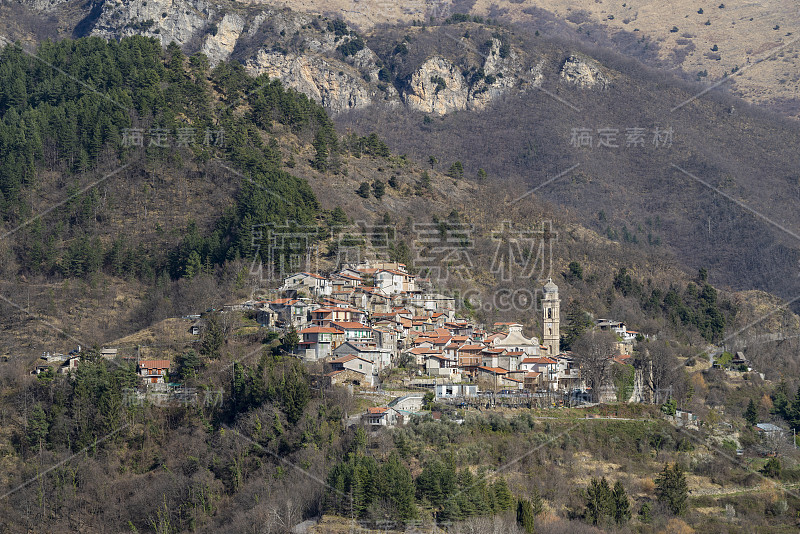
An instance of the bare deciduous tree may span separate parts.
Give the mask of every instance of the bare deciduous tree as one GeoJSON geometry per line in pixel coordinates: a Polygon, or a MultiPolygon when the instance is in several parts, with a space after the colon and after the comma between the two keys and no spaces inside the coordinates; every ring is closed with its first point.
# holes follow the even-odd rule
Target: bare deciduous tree
{"type": "Polygon", "coordinates": [[[611,359],[616,351],[616,336],[612,333],[593,329],[582,334],[573,344],[573,353],[580,366],[582,378],[587,386],[591,388],[592,400],[596,403],[599,399],[601,386],[606,382],[611,359]]]}

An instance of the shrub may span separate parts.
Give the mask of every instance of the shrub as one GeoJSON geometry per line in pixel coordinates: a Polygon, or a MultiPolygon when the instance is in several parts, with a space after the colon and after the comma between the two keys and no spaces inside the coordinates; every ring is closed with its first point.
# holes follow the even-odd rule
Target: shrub
{"type": "Polygon", "coordinates": [[[773,478],[780,478],[782,468],[780,460],[777,458],[770,458],[761,470],[761,473],[768,477],[773,478]]]}

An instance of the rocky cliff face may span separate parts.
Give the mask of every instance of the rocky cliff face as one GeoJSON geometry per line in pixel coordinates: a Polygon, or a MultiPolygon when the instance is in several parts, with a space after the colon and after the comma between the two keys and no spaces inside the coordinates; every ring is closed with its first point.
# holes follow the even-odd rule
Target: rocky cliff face
{"type": "Polygon", "coordinates": [[[455,66],[448,60],[440,57],[434,57],[424,62],[412,76],[407,90],[403,94],[404,101],[411,108],[419,111],[441,115],[450,111],[466,109],[467,100],[469,92],[463,76],[455,66]]]}
{"type": "Polygon", "coordinates": [[[589,58],[575,55],[571,55],[564,63],[561,70],[560,75],[563,80],[583,88],[597,88],[603,90],[607,89],[610,83],[609,78],[603,73],[600,64],[589,58]]]}
{"type": "Polygon", "coordinates": [[[513,89],[523,90],[531,86],[538,86],[543,79],[541,63],[526,70],[522,56],[514,48],[504,46],[499,39],[494,38],[479,68],[466,75],[450,61],[444,58],[435,56],[425,61],[412,76],[407,90],[403,94],[404,103],[415,110],[441,115],[454,111],[463,110],[479,111],[484,109],[493,101],[513,89]]]}
{"type": "Polygon", "coordinates": [[[378,96],[378,92],[367,83],[349,66],[335,63],[318,55],[307,54],[299,55],[259,50],[254,56],[246,61],[245,65],[247,70],[254,75],[266,74],[272,78],[278,78],[286,85],[304,93],[313,98],[334,112],[363,108],[371,105],[378,96]]]}
{"type": "Polygon", "coordinates": [[[106,0],[103,4],[101,13],[94,25],[90,35],[98,36],[109,39],[139,34],[156,38],[165,46],[173,41],[182,47],[186,47],[207,30],[211,29],[210,24],[218,11],[205,0],[192,0],[188,2],[183,0],[106,0]]]}
{"type": "MultiPolygon", "coordinates": [[[[368,107],[378,102],[402,105],[427,114],[442,115],[456,111],[482,111],[503,95],[539,86],[547,76],[586,89],[608,89],[611,76],[592,58],[571,55],[557,71],[547,72],[550,64],[542,58],[533,58],[493,34],[488,40],[469,40],[467,31],[456,43],[461,49],[470,51],[467,58],[437,45],[422,45],[412,56],[415,60],[404,64],[402,77],[390,65],[398,52],[383,50],[381,57],[367,45],[367,41],[341,22],[291,10],[266,7],[257,0],[248,3],[224,1],[211,3],[207,0],[107,0],[93,7],[97,17],[90,27],[90,34],[109,39],[139,34],[156,38],[165,46],[174,40],[186,53],[203,52],[213,66],[224,60],[241,61],[252,75],[266,74],[313,98],[335,113],[368,107]]],[[[34,9],[47,10],[66,0],[21,0],[34,9]]],[[[415,37],[406,34],[402,47],[415,41],[415,37]]],[[[417,38],[425,30],[415,30],[417,38]]]]}
{"type": "Polygon", "coordinates": [[[245,21],[238,15],[234,13],[228,13],[223,16],[222,20],[217,27],[215,32],[206,35],[200,51],[208,57],[212,67],[221,61],[227,60],[231,55],[244,28],[245,21]]]}

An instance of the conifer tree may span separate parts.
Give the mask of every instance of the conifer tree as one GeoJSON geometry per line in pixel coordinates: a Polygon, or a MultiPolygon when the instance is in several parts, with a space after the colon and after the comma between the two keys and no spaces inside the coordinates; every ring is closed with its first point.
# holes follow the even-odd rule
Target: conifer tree
{"type": "Polygon", "coordinates": [[[520,499],[517,504],[517,512],[516,514],[517,522],[527,534],[531,534],[535,532],[534,519],[534,514],[532,509],[531,502],[526,499],[520,499]]]}
{"type": "Polygon", "coordinates": [[[670,510],[676,515],[680,515],[684,513],[686,509],[688,497],[688,487],[685,474],[680,464],[676,463],[671,467],[667,463],[656,479],[656,494],[661,502],[665,503],[670,510]]]}
{"type": "Polygon", "coordinates": [[[27,423],[27,437],[28,443],[32,448],[35,447],[39,449],[43,448],[44,443],[48,432],[48,426],[47,417],[41,404],[42,403],[37,403],[29,415],[27,423]]]}
{"type": "Polygon", "coordinates": [[[501,477],[492,485],[492,489],[497,507],[501,511],[509,510],[513,505],[514,498],[509,489],[506,481],[504,477],[501,477]]]}
{"type": "Polygon", "coordinates": [[[749,403],[745,412],[744,415],[745,420],[747,421],[749,425],[754,426],[758,423],[758,412],[757,408],[753,399],[750,399],[749,403]]]}
{"type": "Polygon", "coordinates": [[[533,513],[536,517],[544,512],[544,504],[542,499],[538,488],[534,487],[532,495],[530,499],[533,513]]]}
{"type": "Polygon", "coordinates": [[[614,486],[612,494],[613,504],[613,517],[617,524],[623,524],[629,520],[631,516],[630,503],[627,494],[621,481],[617,480],[614,486]]]}
{"type": "Polygon", "coordinates": [[[586,491],[586,513],[592,523],[596,525],[602,521],[604,517],[611,515],[613,512],[613,498],[611,490],[605,476],[600,479],[592,478],[589,486],[586,491]]]}

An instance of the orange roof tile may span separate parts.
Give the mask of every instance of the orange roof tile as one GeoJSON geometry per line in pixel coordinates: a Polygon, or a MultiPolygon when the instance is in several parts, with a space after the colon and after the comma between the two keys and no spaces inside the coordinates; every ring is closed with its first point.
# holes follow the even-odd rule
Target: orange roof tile
{"type": "Polygon", "coordinates": [[[508,372],[507,370],[500,368],[496,368],[484,366],[479,366],[478,369],[491,372],[495,374],[507,374],[508,372]]]}
{"type": "Polygon", "coordinates": [[[334,329],[335,328],[328,327],[312,326],[314,327],[309,327],[299,331],[300,334],[325,333],[338,333],[338,330],[334,329]]]}
{"type": "Polygon", "coordinates": [[[556,361],[547,357],[529,357],[523,359],[521,363],[526,364],[556,364],[556,361]]]}
{"type": "Polygon", "coordinates": [[[138,366],[141,368],[148,368],[146,369],[155,368],[169,368],[171,363],[169,360],[143,360],[138,362],[138,366]]]}

